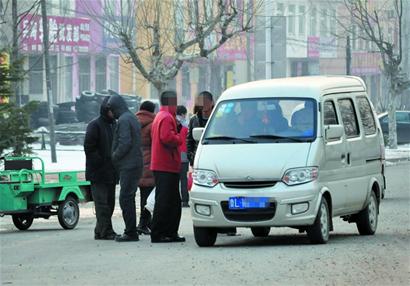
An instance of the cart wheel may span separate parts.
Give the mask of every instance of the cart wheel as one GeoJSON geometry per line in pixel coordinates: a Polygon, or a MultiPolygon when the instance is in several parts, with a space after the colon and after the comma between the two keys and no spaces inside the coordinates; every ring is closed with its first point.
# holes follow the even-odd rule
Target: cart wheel
{"type": "Polygon", "coordinates": [[[64,202],[63,202],[59,205],[57,215],[58,213],[58,219],[61,226],[65,229],[74,229],[77,224],[79,220],[79,209],[77,201],[73,198],[71,197],[67,197],[64,202]]]}
{"type": "Polygon", "coordinates": [[[20,230],[27,230],[32,224],[34,219],[33,215],[29,214],[14,214],[13,216],[12,214],[12,219],[15,226],[20,230]]]}

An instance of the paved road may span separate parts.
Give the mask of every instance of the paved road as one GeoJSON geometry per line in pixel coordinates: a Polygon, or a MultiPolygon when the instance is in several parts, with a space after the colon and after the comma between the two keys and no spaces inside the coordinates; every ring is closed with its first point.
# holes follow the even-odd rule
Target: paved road
{"type": "MultiPolygon", "coordinates": [[[[0,280],[2,285],[106,285],[110,284],[121,285],[129,284],[138,285],[156,284],[175,285],[233,285],[237,284],[272,285],[410,285],[410,164],[396,166],[392,166],[387,169],[387,179],[388,187],[386,198],[381,205],[378,231],[375,236],[359,236],[354,225],[335,218],[335,228],[328,245],[310,245],[306,237],[295,230],[284,228],[272,229],[270,237],[254,239],[249,229],[239,229],[236,237],[219,236],[214,248],[198,248],[194,241],[189,210],[184,208],[180,233],[186,236],[187,242],[183,244],[151,244],[148,237],[144,237],[138,242],[120,244],[112,241],[94,241],[92,237],[94,220],[92,216],[92,203],[82,207],[82,218],[77,228],[71,231],[61,230],[55,218],[49,221],[41,220],[35,221],[31,229],[25,232],[17,231],[8,217],[0,219],[1,265],[0,280]]],[[[118,232],[124,227],[119,212],[115,212],[114,225],[118,232]]]]}

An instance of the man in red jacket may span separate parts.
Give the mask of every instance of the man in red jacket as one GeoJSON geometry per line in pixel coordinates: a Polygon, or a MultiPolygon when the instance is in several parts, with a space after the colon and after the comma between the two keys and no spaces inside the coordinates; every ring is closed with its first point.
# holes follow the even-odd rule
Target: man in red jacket
{"type": "Polygon", "coordinates": [[[151,155],[151,169],[154,173],[156,189],[154,210],[151,227],[151,243],[174,242],[184,242],[186,238],[178,236],[178,230],[181,217],[181,199],[179,191],[179,176],[181,165],[181,158],[179,146],[182,144],[182,138],[180,137],[176,122],[177,94],[173,91],[164,91],[160,97],[161,107],[152,124],[151,136],[152,140],[151,155]]]}

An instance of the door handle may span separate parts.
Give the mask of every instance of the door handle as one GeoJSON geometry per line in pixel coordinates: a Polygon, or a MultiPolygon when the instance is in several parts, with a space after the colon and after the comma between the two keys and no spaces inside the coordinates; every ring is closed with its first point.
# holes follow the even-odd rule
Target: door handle
{"type": "Polygon", "coordinates": [[[347,153],[347,164],[350,165],[350,153],[347,153]]]}

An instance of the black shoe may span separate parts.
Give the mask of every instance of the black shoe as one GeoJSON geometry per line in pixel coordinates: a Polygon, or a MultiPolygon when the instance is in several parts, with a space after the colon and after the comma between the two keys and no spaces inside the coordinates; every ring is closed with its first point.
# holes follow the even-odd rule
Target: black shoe
{"type": "Polygon", "coordinates": [[[115,240],[118,235],[118,233],[117,235],[114,231],[113,233],[108,234],[100,238],[102,240],[115,240]]]}
{"type": "Polygon", "coordinates": [[[177,235],[177,236],[172,237],[172,241],[175,242],[184,242],[186,241],[185,237],[177,235]]]}
{"type": "Polygon", "coordinates": [[[115,239],[115,241],[120,242],[136,241],[140,241],[139,240],[138,234],[132,235],[133,236],[129,235],[128,235],[124,233],[124,234],[116,236],[115,239]]]}
{"type": "Polygon", "coordinates": [[[182,202],[182,207],[185,208],[189,208],[190,206],[188,202],[182,202]]]}
{"type": "Polygon", "coordinates": [[[173,238],[171,237],[165,237],[167,236],[163,237],[155,238],[151,237],[151,243],[167,243],[174,242],[173,238]]]}
{"type": "Polygon", "coordinates": [[[148,226],[138,226],[137,229],[137,231],[139,235],[143,234],[146,235],[150,235],[151,233],[151,232],[148,226]]]}
{"type": "Polygon", "coordinates": [[[110,233],[104,236],[102,236],[99,234],[95,234],[94,239],[97,240],[115,240],[115,239],[118,235],[117,233],[113,232],[111,233],[110,233]]]}

